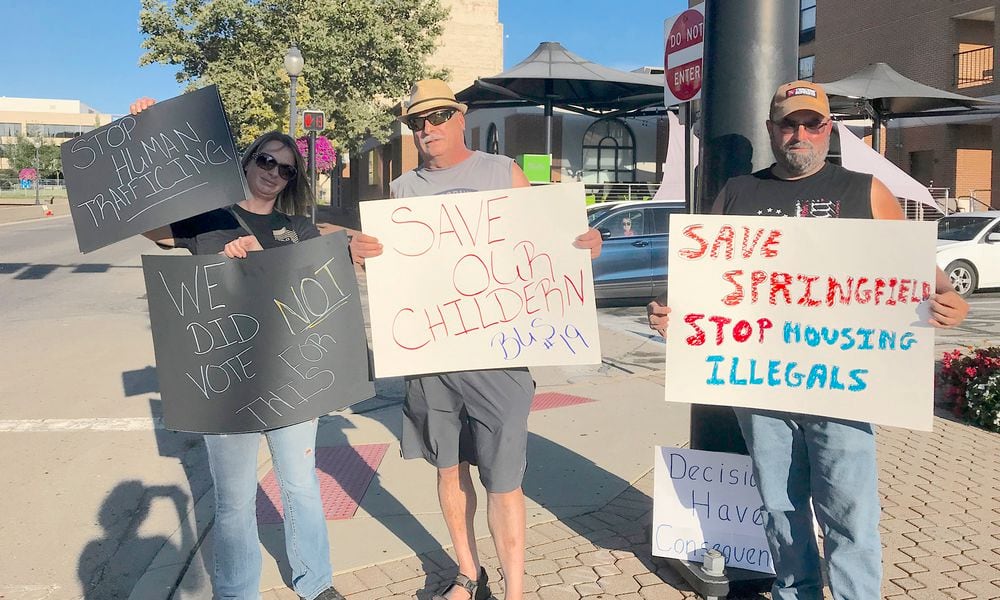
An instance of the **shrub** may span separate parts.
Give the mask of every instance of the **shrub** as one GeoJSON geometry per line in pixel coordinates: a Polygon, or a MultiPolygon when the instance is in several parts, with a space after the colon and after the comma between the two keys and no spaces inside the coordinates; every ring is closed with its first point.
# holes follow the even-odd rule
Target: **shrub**
{"type": "Polygon", "coordinates": [[[954,414],[968,419],[976,424],[992,431],[1000,431],[1000,347],[993,346],[964,350],[957,349],[942,355],[942,366],[939,376],[939,384],[943,390],[954,414]]]}

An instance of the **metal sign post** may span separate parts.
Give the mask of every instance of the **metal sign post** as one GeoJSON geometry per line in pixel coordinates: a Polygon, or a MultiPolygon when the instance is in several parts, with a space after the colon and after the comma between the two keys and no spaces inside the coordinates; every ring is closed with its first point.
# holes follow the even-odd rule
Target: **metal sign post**
{"type": "Polygon", "coordinates": [[[303,127],[308,133],[308,173],[310,187],[314,196],[314,201],[312,205],[312,222],[316,224],[316,200],[319,196],[317,189],[316,156],[315,157],[317,132],[322,131],[325,127],[325,114],[321,111],[307,110],[303,112],[303,127]]]}

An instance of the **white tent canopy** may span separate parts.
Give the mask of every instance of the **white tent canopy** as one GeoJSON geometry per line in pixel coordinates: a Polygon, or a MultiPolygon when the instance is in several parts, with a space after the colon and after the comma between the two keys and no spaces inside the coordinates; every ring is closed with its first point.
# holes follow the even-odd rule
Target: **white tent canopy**
{"type": "MultiPolygon", "coordinates": [[[[840,140],[842,165],[849,170],[871,174],[884,183],[896,197],[918,202],[940,210],[927,188],[911,177],[897,166],[867,145],[853,133],[840,121],[836,125],[840,140]]],[[[668,112],[668,145],[663,171],[663,179],[653,199],[684,201],[685,197],[684,156],[684,128],[680,124],[676,115],[668,112]]],[[[698,140],[696,136],[693,141],[694,161],[698,160],[698,140]]]]}

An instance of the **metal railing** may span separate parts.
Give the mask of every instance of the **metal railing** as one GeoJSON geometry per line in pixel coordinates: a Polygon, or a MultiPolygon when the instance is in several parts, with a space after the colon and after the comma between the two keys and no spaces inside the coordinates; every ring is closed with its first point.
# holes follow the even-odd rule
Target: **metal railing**
{"type": "Polygon", "coordinates": [[[958,88],[965,88],[989,84],[993,82],[994,68],[994,46],[990,46],[977,49],[955,53],[955,83],[958,88]]]}
{"type": "Polygon", "coordinates": [[[585,183],[585,192],[589,201],[598,202],[652,200],[660,184],[653,182],[643,182],[641,183],[585,183]]]}
{"type": "Polygon", "coordinates": [[[992,210],[991,193],[991,189],[975,189],[970,192],[970,197],[974,203],[972,210],[992,210]]]}

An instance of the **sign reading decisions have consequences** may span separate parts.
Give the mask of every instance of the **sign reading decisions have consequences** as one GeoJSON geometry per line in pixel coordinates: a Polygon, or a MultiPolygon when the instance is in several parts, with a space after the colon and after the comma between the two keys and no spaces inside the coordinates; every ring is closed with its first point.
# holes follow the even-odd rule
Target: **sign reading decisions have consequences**
{"type": "Polygon", "coordinates": [[[560,184],[547,186],[363,202],[361,206],[362,230],[380,239],[384,247],[384,254],[366,261],[368,292],[376,373],[379,377],[449,371],[527,366],[600,363],[601,358],[589,251],[573,246],[575,238],[587,230],[583,184],[560,184]]]}
{"type": "Polygon", "coordinates": [[[774,574],[773,562],[763,528],[762,502],[749,457],[737,454],[668,447],[656,447],[654,462],[654,503],[652,537],[652,555],[703,563],[706,550],[715,549],[723,555],[727,566],[774,574]]]}
{"type": "Polygon", "coordinates": [[[369,377],[366,337],[354,269],[347,252],[346,236],[340,232],[300,243],[249,254],[246,259],[229,259],[220,255],[182,256],[142,256],[165,424],[169,429],[210,433],[229,433],[259,431],[302,422],[371,397],[375,392],[369,377]]]}
{"type": "Polygon", "coordinates": [[[136,115],[130,115],[63,143],[61,153],[71,211],[80,251],[87,252],[212,209],[227,206],[246,198],[248,191],[229,127],[216,86],[210,86],[158,103],[136,115]]]}

